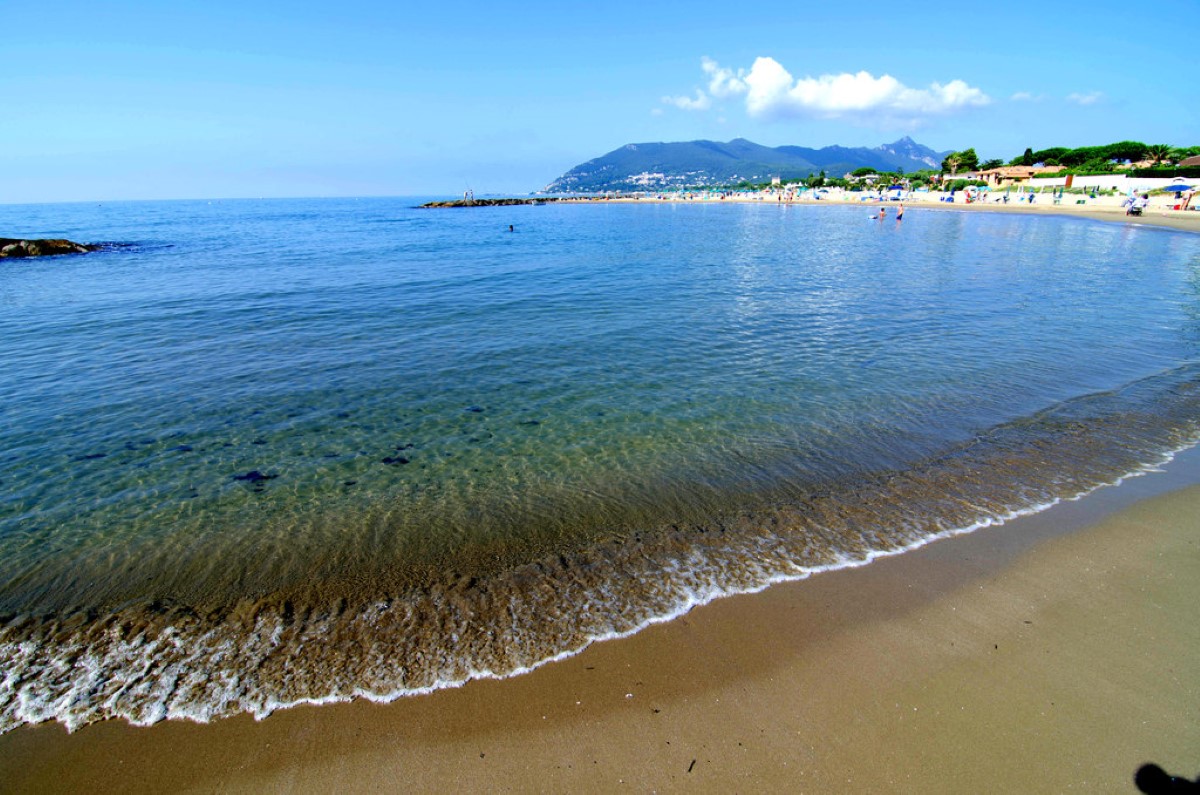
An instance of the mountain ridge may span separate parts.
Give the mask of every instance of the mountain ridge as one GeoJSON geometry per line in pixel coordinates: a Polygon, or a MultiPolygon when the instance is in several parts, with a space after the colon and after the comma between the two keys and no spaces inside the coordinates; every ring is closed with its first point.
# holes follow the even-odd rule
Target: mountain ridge
{"type": "Polygon", "coordinates": [[[786,180],[801,179],[821,170],[834,177],[864,166],[882,171],[936,169],[949,152],[937,152],[905,136],[897,141],[872,148],[833,145],[818,149],[791,145],[767,147],[742,138],[721,142],[703,139],[685,142],[650,142],[626,144],[604,155],[576,166],[542,189],[542,193],[595,192],[704,187],[729,184],[745,180],[762,182],[776,176],[786,180]]]}

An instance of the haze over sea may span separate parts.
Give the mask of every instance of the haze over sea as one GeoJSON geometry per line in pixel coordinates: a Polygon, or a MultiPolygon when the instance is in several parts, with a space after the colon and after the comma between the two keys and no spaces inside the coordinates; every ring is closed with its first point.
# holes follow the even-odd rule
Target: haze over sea
{"type": "Polygon", "coordinates": [[[3,262],[0,280],[0,730],[54,718],[72,727],[117,715],[140,724],[177,716],[200,719],[357,696],[384,700],[485,676],[509,676],[720,597],[895,552],[1071,498],[1159,464],[1200,435],[1200,236],[1085,219],[923,211],[880,223],[861,208],[750,204],[566,205],[429,210],[406,198],[0,206],[0,232],[119,244],[85,256],[3,262]]]}

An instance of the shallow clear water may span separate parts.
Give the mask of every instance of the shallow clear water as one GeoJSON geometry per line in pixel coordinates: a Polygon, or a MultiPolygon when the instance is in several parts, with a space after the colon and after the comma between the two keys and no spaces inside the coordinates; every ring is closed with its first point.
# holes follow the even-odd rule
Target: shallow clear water
{"type": "Polygon", "coordinates": [[[122,243],[87,256],[0,262],[0,703],[0,730],[37,720],[201,718],[358,695],[384,699],[485,675],[508,675],[719,596],[861,560],[1076,495],[1153,464],[1197,438],[1200,236],[1075,219],[910,210],[904,223],[869,221],[863,208],[756,205],[590,205],[424,210],[401,198],[0,206],[0,234],[122,243]]]}

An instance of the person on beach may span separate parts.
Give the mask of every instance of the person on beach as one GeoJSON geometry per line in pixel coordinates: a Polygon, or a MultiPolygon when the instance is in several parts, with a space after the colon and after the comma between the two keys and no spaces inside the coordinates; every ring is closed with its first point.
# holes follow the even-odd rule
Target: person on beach
{"type": "Polygon", "coordinates": [[[1129,204],[1126,210],[1126,215],[1141,215],[1143,211],[1149,203],[1148,193],[1144,193],[1142,196],[1134,198],[1129,204]]]}

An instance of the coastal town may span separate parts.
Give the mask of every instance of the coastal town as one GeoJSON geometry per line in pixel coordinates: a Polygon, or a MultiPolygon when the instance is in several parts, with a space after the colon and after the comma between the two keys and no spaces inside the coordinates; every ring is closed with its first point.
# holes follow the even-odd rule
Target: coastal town
{"type": "MultiPolygon", "coordinates": [[[[1000,211],[1081,214],[1112,220],[1116,216],[1135,216],[1139,222],[1200,230],[1200,199],[1195,199],[1200,182],[1200,147],[1177,148],[1130,141],[1071,149],[1057,147],[1035,152],[1030,149],[1006,163],[997,159],[981,161],[973,148],[943,153],[940,163],[929,156],[931,151],[907,138],[873,150],[857,150],[868,155],[905,146],[921,155],[919,170],[862,166],[835,176],[823,170],[802,176],[714,180],[711,174],[687,164],[677,153],[674,168],[608,177],[608,184],[626,187],[573,191],[555,189],[570,183],[565,176],[543,191],[528,197],[498,196],[478,197],[468,189],[460,199],[429,202],[425,207],[471,207],[561,203],[696,202],[773,202],[781,204],[905,204],[946,209],[965,207],[1000,211]]],[[[592,162],[592,167],[618,155],[625,158],[645,147],[631,145],[592,162]]],[[[662,144],[654,156],[663,157],[660,150],[691,145],[662,144]]],[[[724,147],[754,146],[748,142],[731,142],[724,147]]]]}

